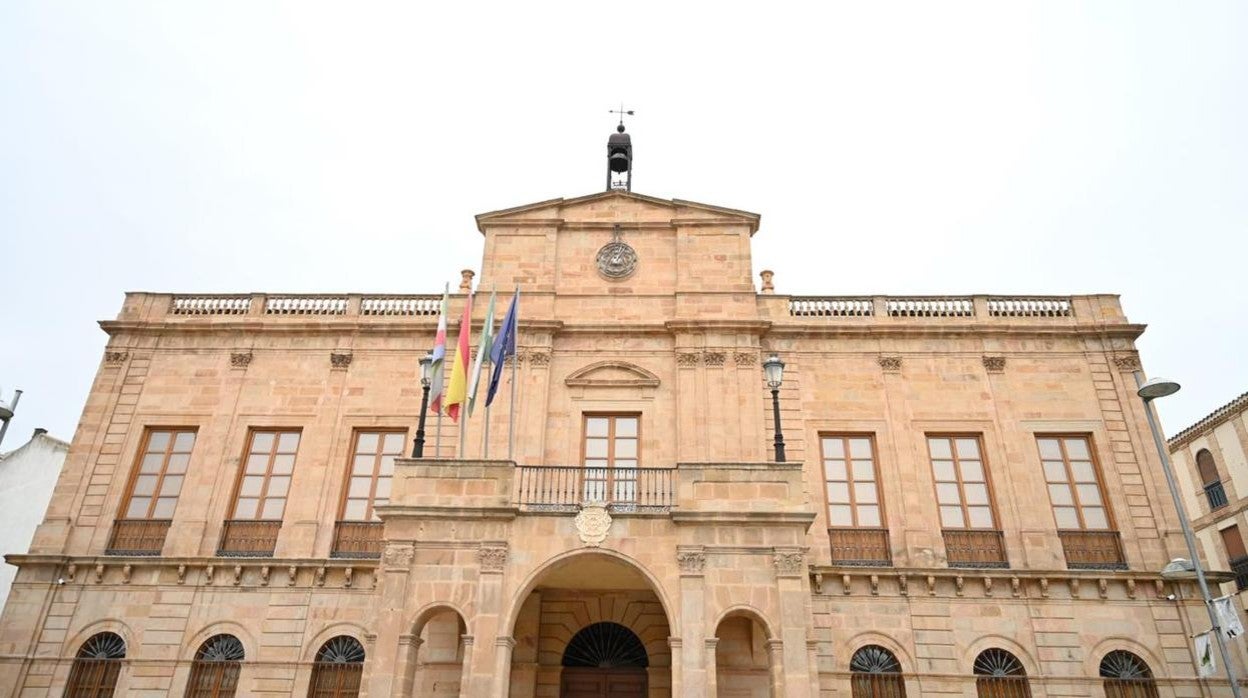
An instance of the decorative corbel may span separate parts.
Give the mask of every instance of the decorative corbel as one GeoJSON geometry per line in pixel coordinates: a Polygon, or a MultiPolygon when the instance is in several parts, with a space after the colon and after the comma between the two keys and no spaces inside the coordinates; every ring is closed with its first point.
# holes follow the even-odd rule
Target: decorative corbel
{"type": "Polygon", "coordinates": [[[215,569],[215,565],[210,564],[205,567],[204,573],[205,575],[205,585],[213,585],[214,581],[215,569]]]}
{"type": "Polygon", "coordinates": [[[988,576],[983,577],[983,584],[984,592],[985,596],[990,597],[993,595],[993,578],[988,576]]]}
{"type": "Polygon", "coordinates": [[[260,582],[261,586],[269,586],[270,575],[271,569],[269,565],[265,565],[260,568],[260,582]]]}
{"type": "Polygon", "coordinates": [[[1136,581],[1133,579],[1128,579],[1126,583],[1127,594],[1129,599],[1136,599],[1136,581]]]}
{"type": "Polygon", "coordinates": [[[927,589],[929,596],[934,596],[936,593],[936,579],[934,575],[928,575],[926,578],[926,583],[927,589]]]}
{"type": "Polygon", "coordinates": [[[955,582],[955,594],[959,597],[963,596],[964,591],[964,579],[962,575],[957,575],[954,580],[955,582]]]}
{"type": "Polygon", "coordinates": [[[842,591],[844,595],[850,595],[852,590],[851,585],[851,576],[847,574],[842,574],[842,591]]]}
{"type": "Polygon", "coordinates": [[[1021,594],[1021,579],[1017,576],[1012,576],[1011,579],[1011,586],[1012,596],[1018,598],[1021,594]]]}
{"type": "Polygon", "coordinates": [[[129,584],[131,579],[132,568],[132,564],[125,564],[122,568],[122,584],[129,584]]]}
{"type": "Polygon", "coordinates": [[[1047,578],[1043,577],[1039,579],[1039,584],[1042,598],[1049,598],[1049,583],[1047,578]]]}
{"type": "Polygon", "coordinates": [[[1080,598],[1080,579],[1076,577],[1071,577],[1067,580],[1071,598],[1080,598]]]}
{"type": "Polygon", "coordinates": [[[237,586],[241,584],[242,572],[243,569],[241,565],[235,565],[233,569],[233,584],[237,586]]]}
{"type": "Polygon", "coordinates": [[[349,589],[352,585],[353,579],[353,567],[346,567],[344,570],[344,587],[349,589]]]}
{"type": "Polygon", "coordinates": [[[77,569],[77,565],[72,563],[67,566],[67,570],[66,570],[69,583],[70,582],[74,582],[75,580],[77,569]]]}
{"type": "Polygon", "coordinates": [[[823,574],[817,572],[812,574],[812,585],[816,594],[823,594],[823,574]]]}
{"type": "Polygon", "coordinates": [[[297,580],[298,568],[294,565],[289,566],[287,571],[288,575],[288,586],[294,586],[297,580]]]}
{"type": "Polygon", "coordinates": [[[319,587],[323,587],[325,583],[326,571],[326,567],[322,566],[317,568],[315,574],[315,585],[319,587]]]}
{"type": "Polygon", "coordinates": [[[1108,586],[1107,579],[1103,578],[1099,578],[1097,583],[1098,585],[1098,590],[1100,598],[1107,599],[1108,595],[1108,586]]]}
{"type": "Polygon", "coordinates": [[[105,569],[105,564],[100,563],[95,566],[94,574],[96,583],[102,583],[105,569]]]}
{"type": "Polygon", "coordinates": [[[877,574],[870,575],[870,581],[871,593],[874,597],[879,595],[879,578],[877,574]]]}
{"type": "Polygon", "coordinates": [[[899,593],[903,596],[908,596],[908,578],[906,574],[899,574],[898,579],[899,593]]]}

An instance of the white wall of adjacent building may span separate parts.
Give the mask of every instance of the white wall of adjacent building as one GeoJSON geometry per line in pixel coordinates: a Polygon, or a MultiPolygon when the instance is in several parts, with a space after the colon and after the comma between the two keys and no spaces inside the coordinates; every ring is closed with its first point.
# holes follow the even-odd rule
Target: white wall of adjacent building
{"type": "MultiPolygon", "coordinates": [[[[38,524],[42,521],[68,449],[67,443],[38,430],[25,445],[0,456],[0,555],[27,552],[38,524]]],[[[8,564],[0,564],[0,608],[6,602],[17,568],[8,564]]]]}

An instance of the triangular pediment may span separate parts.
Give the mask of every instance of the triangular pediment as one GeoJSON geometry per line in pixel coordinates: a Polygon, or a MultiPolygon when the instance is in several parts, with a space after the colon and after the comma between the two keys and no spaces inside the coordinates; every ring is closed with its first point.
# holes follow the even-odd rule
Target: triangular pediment
{"type": "Polygon", "coordinates": [[[588,365],[570,374],[565,380],[565,384],[571,387],[657,387],[660,381],[657,375],[639,366],[623,361],[608,360],[588,365]]]}
{"type": "Polygon", "coordinates": [[[727,208],[676,199],[667,200],[626,191],[612,190],[570,199],[560,198],[476,215],[479,230],[484,233],[484,228],[491,224],[526,221],[594,222],[605,223],[603,212],[614,206],[628,211],[630,219],[637,221],[710,220],[734,220],[749,225],[751,234],[757,230],[760,218],[758,214],[727,208]]]}

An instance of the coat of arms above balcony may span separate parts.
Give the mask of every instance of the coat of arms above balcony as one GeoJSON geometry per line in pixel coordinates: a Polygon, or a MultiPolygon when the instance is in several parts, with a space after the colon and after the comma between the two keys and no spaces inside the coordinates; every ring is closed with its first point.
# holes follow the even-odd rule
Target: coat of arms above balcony
{"type": "Polygon", "coordinates": [[[612,521],[604,502],[586,502],[581,506],[581,510],[574,519],[574,524],[581,540],[587,546],[598,547],[607,537],[612,521]]]}

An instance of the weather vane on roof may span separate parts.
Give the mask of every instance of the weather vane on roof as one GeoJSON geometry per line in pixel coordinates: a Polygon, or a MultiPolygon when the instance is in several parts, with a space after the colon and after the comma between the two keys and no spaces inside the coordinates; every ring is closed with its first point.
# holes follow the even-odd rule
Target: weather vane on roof
{"type": "Polygon", "coordinates": [[[630,134],[625,134],[625,127],[623,121],[624,115],[633,116],[635,111],[625,109],[622,102],[618,110],[609,110],[610,113],[619,115],[620,120],[615,133],[610,135],[608,142],[608,160],[607,183],[606,189],[609,191],[615,189],[631,191],[633,154],[630,134]],[[620,180],[613,179],[616,174],[621,176],[620,180]]]}
{"type": "Polygon", "coordinates": [[[618,110],[609,110],[609,113],[615,114],[619,114],[620,121],[617,130],[622,133],[624,130],[623,116],[627,115],[632,117],[636,113],[632,110],[625,110],[622,102],[618,110]]]}

